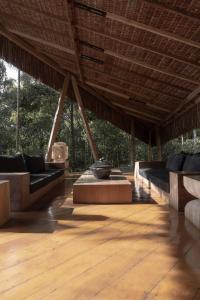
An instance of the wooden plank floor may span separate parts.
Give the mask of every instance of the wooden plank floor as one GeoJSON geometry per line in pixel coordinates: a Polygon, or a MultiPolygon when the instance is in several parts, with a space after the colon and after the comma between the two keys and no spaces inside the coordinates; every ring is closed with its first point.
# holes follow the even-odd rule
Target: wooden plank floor
{"type": "Polygon", "coordinates": [[[28,212],[18,213],[13,214],[9,223],[0,230],[0,299],[20,300],[25,299],[34,300],[38,299],[69,300],[87,300],[91,299],[106,300],[128,299],[132,300],[157,299],[196,300],[200,299],[200,233],[190,223],[186,222],[182,214],[177,215],[175,211],[169,210],[167,206],[156,194],[152,193],[144,186],[133,184],[133,204],[121,205],[73,205],[71,191],[73,179],[69,179],[51,194],[54,200],[50,204],[38,205],[28,212]]]}

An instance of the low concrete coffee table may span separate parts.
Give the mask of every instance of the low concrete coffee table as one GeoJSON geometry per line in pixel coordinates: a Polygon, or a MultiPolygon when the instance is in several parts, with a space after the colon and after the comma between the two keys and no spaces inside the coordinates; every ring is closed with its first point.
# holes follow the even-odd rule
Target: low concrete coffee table
{"type": "Polygon", "coordinates": [[[119,170],[112,170],[110,178],[106,180],[96,179],[91,171],[87,171],[74,183],[73,188],[73,203],[98,204],[124,204],[132,202],[132,186],[130,182],[122,174],[119,170]]]}
{"type": "Polygon", "coordinates": [[[9,219],[10,215],[10,190],[9,181],[0,181],[0,226],[4,224],[9,219]]]}

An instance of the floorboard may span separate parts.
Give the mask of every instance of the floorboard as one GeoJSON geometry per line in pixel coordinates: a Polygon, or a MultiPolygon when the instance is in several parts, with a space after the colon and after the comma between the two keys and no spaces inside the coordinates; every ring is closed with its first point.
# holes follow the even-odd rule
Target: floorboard
{"type": "Polygon", "coordinates": [[[133,184],[133,203],[124,205],[73,205],[72,198],[72,185],[75,178],[69,178],[51,193],[51,198],[46,197],[28,211],[21,213],[13,213],[11,219],[0,231],[0,300],[22,299],[37,300],[41,299],[76,300],[112,300],[122,299],[138,300],[151,299],[170,300],[200,300],[200,248],[199,231],[184,219],[183,214],[178,214],[153,192],[140,184],[135,183],[132,176],[126,175],[133,184]]]}

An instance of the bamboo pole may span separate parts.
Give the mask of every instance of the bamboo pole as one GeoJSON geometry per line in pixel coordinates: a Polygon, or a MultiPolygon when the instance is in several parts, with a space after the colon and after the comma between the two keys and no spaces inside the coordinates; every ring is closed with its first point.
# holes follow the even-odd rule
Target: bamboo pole
{"type": "Polygon", "coordinates": [[[63,112],[64,107],[64,103],[65,97],[67,93],[69,82],[69,75],[65,77],[63,84],[63,86],[58,103],[57,109],[55,115],[53,124],[51,132],[49,141],[48,146],[46,157],[46,161],[50,161],[51,159],[52,151],[52,147],[56,139],[57,134],[60,127],[61,120],[61,116],[63,112]]]}
{"type": "Polygon", "coordinates": [[[84,125],[87,136],[92,153],[93,157],[95,161],[99,159],[99,157],[97,151],[96,145],[91,132],[88,122],[84,107],[81,96],[79,90],[76,78],[73,75],[72,78],[72,83],[75,95],[77,101],[80,114],[84,125]]]}
{"type": "Polygon", "coordinates": [[[135,153],[136,155],[135,148],[135,127],[134,120],[132,120],[131,125],[131,132],[130,147],[130,157],[132,170],[134,171],[135,165],[135,153]]]}
{"type": "Polygon", "coordinates": [[[17,90],[17,104],[16,119],[16,153],[19,152],[19,110],[20,102],[19,104],[20,100],[20,71],[18,68],[18,75],[17,90]]]}

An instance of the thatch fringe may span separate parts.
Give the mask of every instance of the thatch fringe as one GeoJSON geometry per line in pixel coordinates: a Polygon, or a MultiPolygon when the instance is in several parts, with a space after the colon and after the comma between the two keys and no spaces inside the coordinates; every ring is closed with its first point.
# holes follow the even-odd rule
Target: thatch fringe
{"type": "Polygon", "coordinates": [[[64,81],[63,75],[62,75],[30,54],[13,43],[6,38],[0,35],[0,55],[4,60],[8,62],[37,79],[42,81],[43,83],[48,85],[58,90],[62,87],[63,79],[64,81]]]}
{"type": "Polygon", "coordinates": [[[176,119],[175,119],[164,128],[163,129],[162,142],[164,143],[172,139],[176,138],[185,133],[193,129],[200,128],[200,104],[197,104],[189,110],[184,113],[179,117],[176,119]]]}

